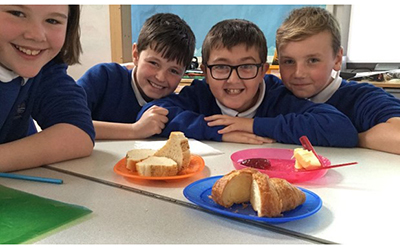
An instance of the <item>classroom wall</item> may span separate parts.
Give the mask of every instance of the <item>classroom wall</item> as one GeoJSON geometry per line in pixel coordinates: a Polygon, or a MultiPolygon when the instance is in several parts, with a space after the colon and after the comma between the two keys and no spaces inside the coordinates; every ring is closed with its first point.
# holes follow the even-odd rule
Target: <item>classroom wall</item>
{"type": "MultiPolygon", "coordinates": [[[[111,38],[110,27],[110,14],[109,9],[110,5],[82,5],[81,22],[81,40],[83,51],[83,53],[80,58],[81,64],[76,65],[69,67],[68,72],[75,80],[79,79],[89,68],[99,63],[108,62],[112,62],[111,38]]],[[[342,27],[342,43],[345,48],[345,56],[347,51],[346,47],[347,43],[347,39],[349,20],[350,5],[327,5],[327,9],[337,16],[342,27]]],[[[270,45],[274,47],[274,42],[270,42],[270,45]]],[[[273,53],[274,49],[269,49],[273,53]]],[[[131,37],[136,36],[133,33],[131,37]]],[[[129,47],[129,54],[131,49],[130,47],[129,47]]]]}
{"type": "Polygon", "coordinates": [[[110,31],[110,26],[109,5],[82,5],[81,14],[81,20],[80,24],[81,28],[81,41],[83,52],[80,58],[81,64],[70,66],[68,69],[68,73],[76,80],[82,76],[89,68],[99,63],[106,62],[111,62],[111,54],[110,31]]]}
{"type": "Polygon", "coordinates": [[[276,31],[289,13],[294,9],[306,6],[316,6],[325,8],[325,5],[281,5],[274,4],[244,5],[157,5],[142,5],[131,5],[131,10],[132,42],[137,42],[139,33],[146,19],[157,13],[173,13],[179,16],[186,21],[193,31],[196,37],[196,45],[195,56],[201,57],[201,46],[206,35],[213,25],[223,20],[230,19],[245,19],[254,23],[263,31],[267,41],[269,62],[271,62],[275,52],[275,37],[276,31]]]}

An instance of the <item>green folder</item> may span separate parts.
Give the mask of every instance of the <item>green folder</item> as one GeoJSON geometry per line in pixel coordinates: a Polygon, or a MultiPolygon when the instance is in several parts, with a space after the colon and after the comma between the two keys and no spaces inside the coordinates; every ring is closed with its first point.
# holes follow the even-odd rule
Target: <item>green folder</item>
{"type": "Polygon", "coordinates": [[[92,211],[84,207],[65,203],[41,197],[13,189],[0,185],[0,244],[16,244],[25,242],[51,231],[92,212],[92,211]]]}

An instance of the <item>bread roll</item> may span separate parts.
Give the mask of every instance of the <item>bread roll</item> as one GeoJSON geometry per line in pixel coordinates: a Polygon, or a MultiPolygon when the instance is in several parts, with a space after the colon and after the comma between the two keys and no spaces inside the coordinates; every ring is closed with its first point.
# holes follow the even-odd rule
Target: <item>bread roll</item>
{"type": "Polygon", "coordinates": [[[177,163],[173,160],[169,158],[165,157],[150,156],[146,159],[140,162],[136,163],[136,168],[139,175],[144,176],[152,176],[156,177],[167,176],[173,176],[178,174],[178,167],[177,163]]]}
{"type": "Polygon", "coordinates": [[[126,155],[126,168],[134,172],[136,172],[136,164],[141,161],[153,155],[156,151],[157,150],[147,149],[135,149],[128,151],[126,155]]]}
{"type": "Polygon", "coordinates": [[[235,170],[226,175],[221,178],[213,185],[211,197],[216,203],[225,207],[229,207],[236,203],[241,203],[250,202],[259,217],[278,217],[283,212],[291,210],[305,202],[305,194],[296,187],[292,186],[290,183],[283,179],[275,178],[270,178],[266,175],[252,168],[246,168],[241,170],[235,170]]]}
{"type": "Polygon", "coordinates": [[[229,207],[236,203],[237,204],[250,201],[251,188],[252,178],[252,170],[243,170],[241,171],[232,171],[220,179],[213,185],[212,192],[212,199],[217,203],[225,207],[229,207]]]}
{"type": "Polygon", "coordinates": [[[257,213],[258,217],[273,217],[280,216],[282,211],[282,202],[277,194],[275,190],[275,185],[270,181],[271,179],[267,175],[263,174],[258,171],[256,172],[254,171],[252,184],[251,187],[251,193],[250,202],[253,208],[257,213]]]}

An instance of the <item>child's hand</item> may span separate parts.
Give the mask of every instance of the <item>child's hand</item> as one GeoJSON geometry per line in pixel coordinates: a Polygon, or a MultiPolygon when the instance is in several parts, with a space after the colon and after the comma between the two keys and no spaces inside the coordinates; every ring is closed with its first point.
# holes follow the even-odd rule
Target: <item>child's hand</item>
{"type": "Polygon", "coordinates": [[[254,120],[250,118],[233,117],[226,115],[213,115],[204,118],[206,122],[208,122],[209,127],[210,126],[215,126],[222,125],[226,127],[218,131],[219,134],[226,134],[235,131],[242,131],[253,134],[253,126],[254,120]]]}
{"type": "Polygon", "coordinates": [[[142,116],[136,123],[132,124],[133,128],[138,135],[138,137],[145,138],[149,137],[156,134],[160,134],[165,127],[165,123],[169,122],[168,121],[167,114],[168,116],[168,110],[164,108],[157,106],[153,106],[144,112],[142,116]]]}
{"type": "Polygon", "coordinates": [[[273,143],[276,141],[275,140],[265,137],[261,137],[251,133],[239,131],[234,131],[236,132],[232,132],[224,134],[223,133],[222,140],[224,142],[232,142],[248,144],[256,144],[260,145],[266,143],[273,143]]]}

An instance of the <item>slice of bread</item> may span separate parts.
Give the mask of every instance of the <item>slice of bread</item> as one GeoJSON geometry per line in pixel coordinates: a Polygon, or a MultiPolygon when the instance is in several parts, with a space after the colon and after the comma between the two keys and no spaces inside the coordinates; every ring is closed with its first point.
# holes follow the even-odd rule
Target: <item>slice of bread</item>
{"type": "Polygon", "coordinates": [[[139,175],[144,176],[153,176],[157,177],[166,176],[173,176],[178,174],[178,166],[176,162],[170,158],[164,157],[151,156],[144,160],[140,162],[136,163],[136,168],[139,175]]]}
{"type": "Polygon", "coordinates": [[[156,151],[157,150],[147,149],[135,149],[128,151],[126,155],[126,168],[134,172],[136,172],[136,164],[141,161],[153,155],[156,151]]]}
{"type": "Polygon", "coordinates": [[[190,156],[191,158],[188,140],[184,135],[182,132],[171,132],[169,138],[164,146],[155,153],[154,156],[161,156],[170,158],[177,162],[178,166],[178,171],[180,171],[188,167],[190,163],[190,156]]]}

